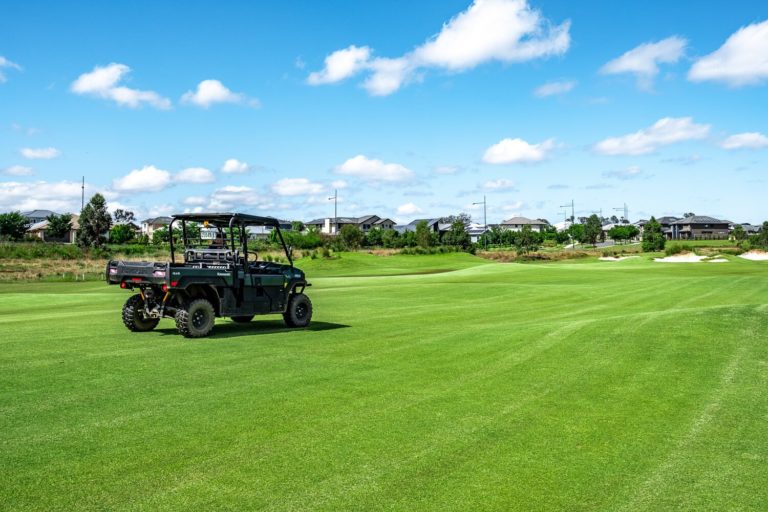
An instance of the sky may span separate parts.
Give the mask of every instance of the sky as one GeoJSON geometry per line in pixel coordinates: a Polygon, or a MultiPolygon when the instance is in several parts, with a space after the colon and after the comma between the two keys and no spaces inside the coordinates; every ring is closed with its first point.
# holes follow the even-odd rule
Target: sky
{"type": "Polygon", "coordinates": [[[53,2],[7,0],[0,16],[0,211],[42,209],[73,213],[80,210],[80,181],[84,176],[86,198],[99,191],[107,198],[110,209],[128,208],[140,218],[189,211],[243,211],[302,221],[334,215],[331,197],[337,189],[339,216],[374,214],[401,222],[466,212],[482,224],[484,196],[489,224],[518,215],[561,222],[565,205],[574,201],[576,216],[600,212],[607,217],[628,206],[630,220],[689,212],[756,224],[767,219],[768,121],[768,5],[763,1],[610,1],[520,0],[201,2],[53,2]]]}

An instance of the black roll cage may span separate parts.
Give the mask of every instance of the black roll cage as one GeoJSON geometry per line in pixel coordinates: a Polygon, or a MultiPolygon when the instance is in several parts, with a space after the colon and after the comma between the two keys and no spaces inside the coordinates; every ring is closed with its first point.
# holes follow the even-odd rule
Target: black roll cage
{"type": "Polygon", "coordinates": [[[193,214],[186,214],[174,215],[168,227],[170,244],[171,262],[175,264],[175,254],[173,230],[173,226],[176,221],[181,221],[182,237],[184,248],[188,246],[186,223],[188,221],[201,223],[207,227],[207,223],[212,223],[226,241],[222,224],[226,224],[229,228],[231,249],[233,253],[236,251],[233,227],[239,227],[240,245],[243,251],[243,266],[246,273],[248,264],[248,236],[246,228],[250,226],[270,226],[275,229],[290,265],[293,269],[293,262],[290,248],[286,245],[280,229],[279,221],[272,217],[265,217],[235,213],[197,213],[193,214]]]}

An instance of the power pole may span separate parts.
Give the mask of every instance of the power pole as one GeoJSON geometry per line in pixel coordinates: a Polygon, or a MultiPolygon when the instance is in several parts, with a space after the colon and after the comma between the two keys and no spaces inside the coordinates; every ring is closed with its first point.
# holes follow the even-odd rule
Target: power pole
{"type": "Polygon", "coordinates": [[[570,206],[572,215],[571,216],[571,222],[575,224],[575,212],[574,201],[573,198],[570,204],[563,205],[559,206],[562,208],[566,208],[570,206]]]}
{"type": "Polygon", "coordinates": [[[84,208],[84,176],[82,177],[81,194],[81,213],[84,208]]]}
{"type": "Polygon", "coordinates": [[[629,220],[628,211],[628,206],[625,202],[623,206],[624,207],[614,208],[612,209],[615,211],[623,211],[623,217],[627,222],[628,224],[629,220]]]}
{"type": "Polygon", "coordinates": [[[337,189],[334,189],[334,196],[328,198],[328,200],[334,200],[334,218],[333,220],[334,226],[333,230],[335,234],[336,233],[337,221],[337,202],[338,196],[337,189]]]}
{"type": "Polygon", "coordinates": [[[487,230],[488,232],[487,223],[487,206],[486,197],[484,194],[482,202],[476,202],[471,204],[476,205],[483,204],[484,220],[484,236],[483,234],[484,242],[484,247],[487,251],[487,230]]]}

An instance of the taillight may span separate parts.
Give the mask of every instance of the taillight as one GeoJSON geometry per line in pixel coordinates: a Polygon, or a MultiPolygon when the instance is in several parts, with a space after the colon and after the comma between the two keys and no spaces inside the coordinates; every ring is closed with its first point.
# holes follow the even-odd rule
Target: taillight
{"type": "Polygon", "coordinates": [[[167,292],[168,288],[169,287],[165,284],[163,284],[162,287],[162,291],[167,292]]]}
{"type": "Polygon", "coordinates": [[[178,283],[178,281],[171,281],[171,287],[176,287],[178,283]]]}
{"type": "Polygon", "coordinates": [[[133,277],[130,279],[134,282],[141,282],[142,280],[142,278],[138,277],[133,277]]]}
{"type": "Polygon", "coordinates": [[[163,278],[166,276],[166,272],[163,270],[156,270],[152,273],[154,277],[163,278]]]}
{"type": "Polygon", "coordinates": [[[120,287],[124,289],[126,288],[126,284],[125,282],[121,282],[120,285],[120,287]]]}

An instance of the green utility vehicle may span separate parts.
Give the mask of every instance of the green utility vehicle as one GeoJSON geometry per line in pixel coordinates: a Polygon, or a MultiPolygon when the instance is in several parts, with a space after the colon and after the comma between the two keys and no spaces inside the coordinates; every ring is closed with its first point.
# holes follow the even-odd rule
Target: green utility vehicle
{"type": "Polygon", "coordinates": [[[290,248],[285,245],[278,219],[237,213],[196,213],[175,215],[169,225],[171,262],[149,262],[109,261],[106,270],[106,283],[139,292],[127,300],[122,311],[123,324],[132,331],[140,332],[153,330],[162,318],[173,318],[180,334],[192,338],[208,336],[214,326],[216,317],[230,317],[234,322],[247,323],[256,315],[281,314],[289,327],[307,327],[312,318],[312,302],[303,292],[309,285],[302,271],[294,267],[290,248]],[[289,264],[258,260],[256,253],[248,251],[248,238],[257,232],[266,233],[275,229],[289,264]],[[180,242],[183,247],[183,262],[176,262],[174,227],[181,230],[180,242]]]}

